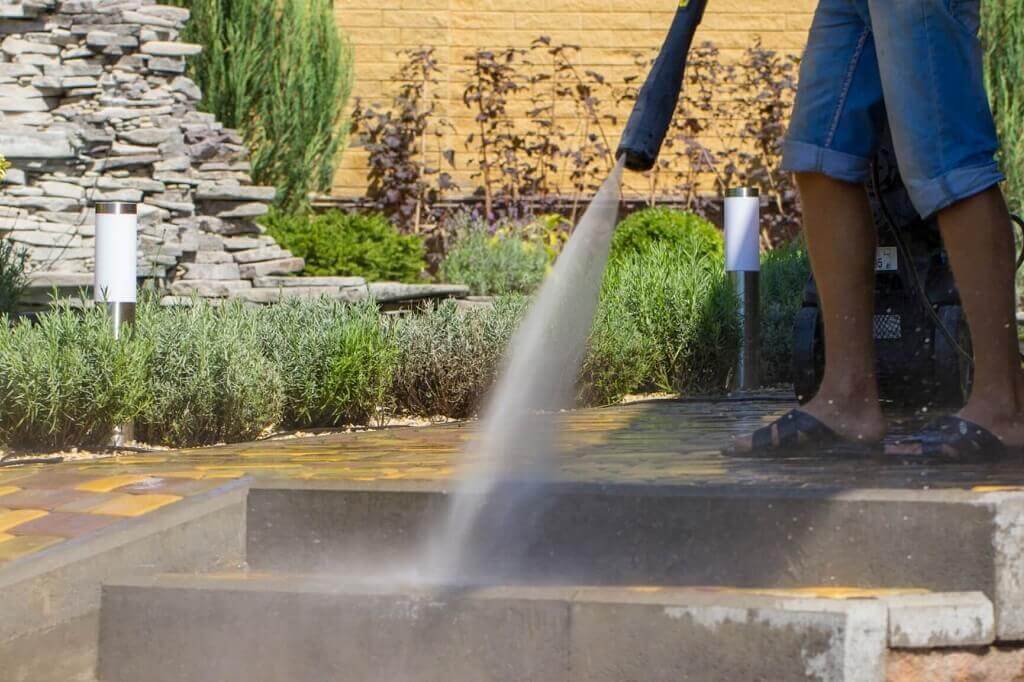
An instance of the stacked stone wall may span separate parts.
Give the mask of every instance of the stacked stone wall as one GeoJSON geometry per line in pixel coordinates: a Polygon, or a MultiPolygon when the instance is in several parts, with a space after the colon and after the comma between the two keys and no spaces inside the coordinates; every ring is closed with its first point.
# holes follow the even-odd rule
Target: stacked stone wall
{"type": "Polygon", "coordinates": [[[274,197],[274,188],[252,185],[248,153],[238,133],[219,124],[213,115],[199,111],[200,90],[186,74],[186,59],[202,48],[178,40],[189,11],[139,0],[25,0],[15,3],[0,2],[0,151],[13,165],[0,188],[0,230],[28,253],[28,263],[37,298],[53,287],[70,290],[90,284],[93,265],[94,203],[115,200],[139,202],[139,273],[164,284],[170,296],[239,297],[262,301],[274,298],[266,289],[281,289],[275,277],[302,270],[303,260],[280,248],[256,223],[274,197]]]}

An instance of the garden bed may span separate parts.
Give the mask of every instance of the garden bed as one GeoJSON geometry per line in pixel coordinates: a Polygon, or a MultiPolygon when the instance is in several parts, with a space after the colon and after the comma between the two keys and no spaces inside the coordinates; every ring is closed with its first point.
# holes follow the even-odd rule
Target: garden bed
{"type": "MultiPolygon", "coordinates": [[[[251,440],[275,431],[383,425],[397,418],[473,417],[496,374],[503,353],[529,302],[523,295],[497,296],[493,305],[466,309],[448,300],[411,315],[386,315],[372,302],[294,301],[259,307],[233,302],[167,309],[151,299],[140,304],[136,325],[118,341],[113,338],[102,309],[77,310],[65,305],[18,324],[0,338],[0,441],[19,451],[54,451],[105,446],[116,425],[134,421],[138,440],[173,448],[251,440]]],[[[643,253],[624,254],[611,263],[578,385],[580,405],[610,405],[630,393],[657,391],[691,394],[724,390],[737,348],[734,310],[718,254],[657,244],[643,253]]],[[[805,277],[806,263],[795,249],[789,258],[765,264],[766,292],[783,297],[765,302],[765,383],[787,380],[789,328],[799,301],[788,288],[771,285],[781,277],[805,277]]]]}

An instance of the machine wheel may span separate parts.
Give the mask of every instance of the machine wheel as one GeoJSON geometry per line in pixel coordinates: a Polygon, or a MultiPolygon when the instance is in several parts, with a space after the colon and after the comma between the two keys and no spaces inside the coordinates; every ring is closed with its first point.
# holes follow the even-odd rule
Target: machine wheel
{"type": "Polygon", "coordinates": [[[810,400],[816,393],[822,379],[824,363],[824,347],[819,308],[815,306],[808,306],[802,308],[796,315],[793,334],[793,370],[794,388],[798,401],[803,404],[810,400]]]}
{"type": "MultiPolygon", "coordinates": [[[[969,394],[973,378],[973,365],[949,341],[940,329],[936,329],[934,339],[934,373],[937,383],[936,402],[944,406],[959,407],[965,403],[969,394]]],[[[943,325],[957,341],[960,347],[973,356],[970,333],[962,307],[957,305],[939,307],[937,313],[943,325]]]]}

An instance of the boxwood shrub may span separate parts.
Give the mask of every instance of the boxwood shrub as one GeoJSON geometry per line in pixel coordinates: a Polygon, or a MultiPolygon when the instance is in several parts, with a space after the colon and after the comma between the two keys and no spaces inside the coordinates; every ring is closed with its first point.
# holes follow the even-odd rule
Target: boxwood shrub
{"type": "Polygon", "coordinates": [[[369,280],[393,280],[407,282],[418,280],[426,266],[424,243],[416,235],[403,235],[381,214],[360,214],[331,210],[321,214],[272,212],[262,220],[268,231],[280,245],[306,261],[303,274],[313,276],[362,276],[369,280]]]}
{"type": "Polygon", "coordinates": [[[724,241],[721,233],[712,223],[695,214],[662,207],[642,209],[628,216],[618,224],[612,239],[611,256],[612,260],[634,254],[643,254],[659,243],[695,254],[704,254],[720,258],[724,255],[724,241]]]}

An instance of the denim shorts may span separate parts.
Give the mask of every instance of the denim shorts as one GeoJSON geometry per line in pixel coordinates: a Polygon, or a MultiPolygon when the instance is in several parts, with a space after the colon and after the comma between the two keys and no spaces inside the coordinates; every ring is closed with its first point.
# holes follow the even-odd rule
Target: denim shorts
{"type": "Polygon", "coordinates": [[[796,172],[817,172],[848,182],[863,182],[870,177],[870,161],[884,134],[886,121],[891,132],[899,169],[917,212],[926,217],[947,206],[997,184],[1003,179],[994,157],[999,145],[984,86],[982,49],[978,36],[981,0],[819,0],[801,69],[798,93],[783,151],[783,169],[796,172]]]}

